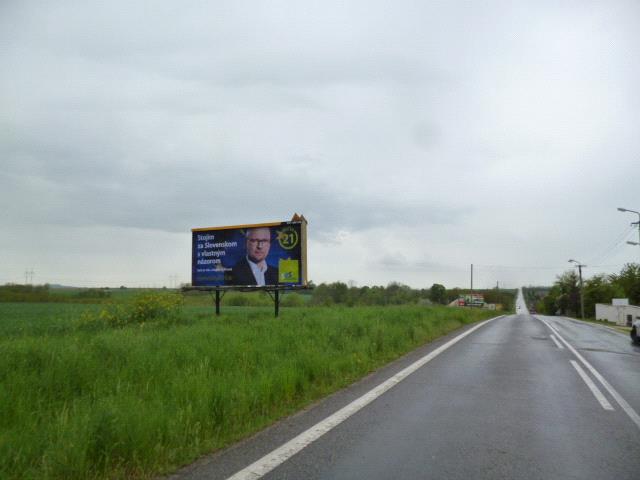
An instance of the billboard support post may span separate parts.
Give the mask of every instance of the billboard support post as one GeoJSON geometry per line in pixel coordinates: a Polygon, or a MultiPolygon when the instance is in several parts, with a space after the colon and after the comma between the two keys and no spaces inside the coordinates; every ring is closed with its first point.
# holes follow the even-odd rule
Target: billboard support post
{"type": "Polygon", "coordinates": [[[266,292],[274,302],[274,309],[275,317],[279,317],[280,301],[280,292],[293,291],[310,290],[314,287],[307,285],[302,286],[294,285],[280,285],[282,286],[270,287],[237,287],[233,286],[227,287],[223,286],[219,287],[203,286],[186,286],[181,288],[182,292],[198,291],[203,292],[207,292],[212,295],[215,302],[215,307],[216,315],[220,315],[220,308],[221,302],[225,294],[229,291],[254,292],[261,291],[266,292]]]}
{"type": "MultiPolygon", "coordinates": [[[[215,312],[218,317],[220,314],[220,307],[221,301],[225,294],[226,294],[227,290],[222,290],[218,288],[214,288],[216,289],[208,289],[208,290],[212,295],[214,299],[215,307],[215,312]],[[215,291],[215,296],[214,294],[215,291]]],[[[183,293],[185,291],[193,290],[194,289],[188,287],[182,289],[183,293]]]]}
{"type": "Polygon", "coordinates": [[[277,317],[279,316],[279,312],[280,300],[279,294],[281,289],[274,289],[272,295],[271,290],[266,289],[268,290],[265,290],[274,302],[274,316],[277,317]]]}

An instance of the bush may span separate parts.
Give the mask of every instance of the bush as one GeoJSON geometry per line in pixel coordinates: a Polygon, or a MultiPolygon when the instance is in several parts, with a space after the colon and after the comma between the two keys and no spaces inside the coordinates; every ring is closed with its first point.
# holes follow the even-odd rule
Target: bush
{"type": "Polygon", "coordinates": [[[110,297],[110,292],[106,290],[102,289],[88,288],[90,289],[83,289],[77,292],[75,296],[79,298],[90,299],[102,299],[110,297]]]}
{"type": "Polygon", "coordinates": [[[78,327],[82,329],[110,328],[119,328],[134,324],[142,325],[147,322],[158,324],[174,324],[179,322],[182,318],[181,312],[184,301],[181,295],[173,293],[154,293],[150,292],[140,294],[132,298],[130,302],[123,304],[108,304],[97,313],[90,311],[84,312],[79,320],[78,327]]]}
{"type": "Polygon", "coordinates": [[[224,295],[222,302],[223,304],[229,306],[269,306],[272,302],[266,293],[262,292],[249,292],[245,293],[235,292],[230,292],[224,295]]]}
{"type": "Polygon", "coordinates": [[[44,302],[51,301],[50,288],[48,284],[42,285],[29,285],[7,284],[0,287],[0,301],[5,302],[44,302]]]}
{"type": "Polygon", "coordinates": [[[300,307],[305,306],[306,303],[304,298],[302,295],[295,293],[288,293],[282,297],[281,305],[287,307],[300,307]]]}

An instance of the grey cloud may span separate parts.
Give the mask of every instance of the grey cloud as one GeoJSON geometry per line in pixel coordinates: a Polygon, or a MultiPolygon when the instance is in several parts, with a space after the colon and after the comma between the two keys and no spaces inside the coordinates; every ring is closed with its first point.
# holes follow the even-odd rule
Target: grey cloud
{"type": "Polygon", "coordinates": [[[322,249],[335,251],[325,269],[339,272],[347,263],[339,252],[349,246],[349,234],[404,226],[407,244],[417,244],[424,229],[448,258],[405,258],[390,250],[379,264],[398,274],[436,269],[485,254],[484,262],[549,263],[562,252],[588,253],[591,244],[608,244],[608,235],[628,220],[615,217],[615,206],[639,208],[634,180],[640,176],[639,143],[633,126],[638,124],[638,61],[637,3],[557,2],[420,3],[350,2],[321,3],[201,2],[196,4],[109,2],[32,2],[0,1],[0,175],[1,227],[98,226],[186,232],[190,227],[285,219],[295,211],[305,214],[322,249]],[[449,226],[459,226],[455,235],[446,236],[449,226]]]}
{"type": "Polygon", "coordinates": [[[378,268],[394,271],[421,272],[437,272],[458,273],[463,271],[463,268],[455,265],[450,265],[423,259],[416,259],[408,258],[405,254],[398,252],[391,253],[387,252],[379,258],[378,264],[378,268]]]}
{"type": "Polygon", "coordinates": [[[418,123],[413,129],[412,135],[415,143],[421,148],[425,150],[431,150],[438,144],[441,138],[441,133],[438,127],[432,124],[418,123]]]}
{"type": "Polygon", "coordinates": [[[22,205],[20,211],[16,210],[13,221],[32,224],[45,223],[76,225],[104,225],[146,228],[170,231],[184,231],[188,228],[207,225],[284,219],[295,210],[304,213],[319,231],[325,230],[333,232],[340,229],[359,231],[382,225],[390,226],[406,224],[418,220],[422,223],[453,223],[460,220],[465,212],[441,204],[438,208],[381,197],[360,194],[356,191],[344,191],[330,183],[309,179],[301,181],[288,173],[265,166],[256,166],[247,161],[211,160],[208,164],[199,162],[158,165],[150,164],[136,172],[128,172],[124,163],[109,164],[111,169],[99,162],[92,163],[95,168],[85,166],[86,160],[81,159],[56,162],[57,167],[18,173],[0,175],[0,181],[6,202],[12,197],[39,198],[43,200],[22,205]],[[277,218],[261,218],[272,214],[277,218]]]}
{"type": "MultiPolygon", "coordinates": [[[[422,52],[428,53],[435,48],[428,36],[408,49],[401,34],[390,27],[381,38],[380,31],[355,26],[334,9],[318,8],[314,15],[310,5],[298,10],[310,21],[317,21],[316,28],[305,28],[296,22],[287,22],[287,12],[279,16],[276,9],[261,10],[252,3],[216,8],[177,8],[169,3],[156,2],[152,11],[133,5],[124,7],[116,2],[100,5],[73,6],[60,2],[41,8],[15,8],[11,14],[21,16],[24,23],[34,25],[45,23],[53,28],[37,30],[32,36],[26,36],[15,22],[7,23],[4,36],[8,43],[36,47],[47,56],[52,54],[73,63],[82,61],[155,73],[165,77],[233,88],[257,85],[315,87],[328,84],[367,83],[422,84],[435,82],[441,85],[452,80],[442,70],[414,58],[422,52]],[[165,28],[170,18],[172,28],[165,28]]],[[[373,27],[387,20],[363,3],[354,8],[362,14],[360,21],[373,27]]],[[[428,32],[425,23],[430,19],[425,11],[420,28],[428,32]]],[[[418,23],[419,9],[414,20],[410,16],[401,20],[418,23]]]]}

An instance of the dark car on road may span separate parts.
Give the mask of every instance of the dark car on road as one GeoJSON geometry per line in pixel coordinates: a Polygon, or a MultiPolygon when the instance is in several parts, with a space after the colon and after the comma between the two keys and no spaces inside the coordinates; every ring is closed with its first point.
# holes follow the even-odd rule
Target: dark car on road
{"type": "Polygon", "coordinates": [[[632,341],[637,344],[640,344],[640,320],[637,320],[633,322],[632,328],[630,334],[632,341]]]}

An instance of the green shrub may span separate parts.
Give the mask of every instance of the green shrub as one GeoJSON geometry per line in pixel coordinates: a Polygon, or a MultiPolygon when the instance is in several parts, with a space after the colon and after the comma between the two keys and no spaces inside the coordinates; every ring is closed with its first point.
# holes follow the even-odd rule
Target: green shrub
{"type": "Polygon", "coordinates": [[[231,306],[270,306],[271,301],[267,294],[263,292],[250,292],[246,293],[236,292],[226,293],[222,301],[224,305],[231,306]]]}
{"type": "Polygon", "coordinates": [[[281,305],[287,307],[298,307],[305,306],[306,303],[304,298],[302,295],[295,293],[288,293],[282,297],[281,301],[281,305]]]}
{"type": "Polygon", "coordinates": [[[90,289],[83,289],[79,291],[74,296],[78,298],[91,299],[102,299],[110,297],[110,291],[102,289],[88,288],[90,289]]]}
{"type": "Polygon", "coordinates": [[[157,324],[172,324],[179,323],[182,318],[181,312],[184,301],[181,295],[173,293],[159,293],[147,292],[135,296],[128,302],[119,304],[113,303],[108,304],[98,312],[92,311],[87,311],[82,314],[78,322],[78,328],[85,330],[90,330],[104,328],[120,328],[132,324],[143,325],[147,322],[157,324]]]}
{"type": "Polygon", "coordinates": [[[30,285],[8,284],[0,286],[0,302],[42,302],[51,301],[50,288],[48,284],[42,285],[30,285]]]}

